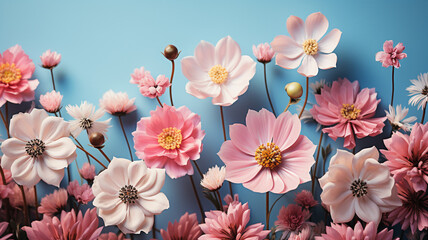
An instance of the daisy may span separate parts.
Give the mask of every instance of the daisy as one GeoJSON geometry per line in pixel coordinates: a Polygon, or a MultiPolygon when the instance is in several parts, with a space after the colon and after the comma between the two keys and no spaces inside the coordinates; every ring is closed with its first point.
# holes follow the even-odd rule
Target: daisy
{"type": "Polygon", "coordinates": [[[69,115],[73,117],[75,120],[70,121],[70,129],[72,136],[76,137],[80,134],[82,130],[86,130],[89,135],[94,132],[99,132],[105,135],[110,125],[109,125],[111,118],[107,120],[103,121],[98,121],[104,114],[104,110],[100,109],[95,111],[95,106],[85,101],[79,106],[75,105],[76,106],[67,105],[66,109],[69,115]]]}
{"type": "Polygon", "coordinates": [[[201,228],[199,227],[197,217],[195,213],[189,215],[187,212],[182,216],[181,216],[179,221],[174,221],[174,223],[168,222],[168,226],[166,231],[162,229],[160,231],[161,237],[162,235],[163,240],[175,240],[180,239],[193,240],[197,240],[202,234],[201,228]]]}
{"type": "Polygon", "coordinates": [[[410,80],[413,85],[412,85],[405,89],[410,92],[409,96],[413,96],[409,99],[409,103],[413,106],[418,105],[418,109],[422,107],[426,107],[426,105],[428,101],[428,73],[423,73],[418,76],[417,79],[410,80]]]}
{"type": "Polygon", "coordinates": [[[404,119],[408,113],[409,109],[405,107],[403,109],[401,105],[397,105],[395,110],[393,106],[389,105],[389,111],[385,110],[386,116],[390,123],[392,127],[393,131],[397,131],[401,129],[405,131],[410,131],[411,129],[411,124],[409,123],[416,121],[417,118],[414,116],[412,116],[406,119],[404,119]]]}

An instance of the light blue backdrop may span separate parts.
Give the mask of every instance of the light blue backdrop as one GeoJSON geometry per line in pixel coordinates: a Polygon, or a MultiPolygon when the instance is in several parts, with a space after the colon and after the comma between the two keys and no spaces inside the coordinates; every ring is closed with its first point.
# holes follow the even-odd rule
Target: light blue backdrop
{"type": "MultiPolygon", "coordinates": [[[[418,74],[428,71],[427,57],[428,22],[426,17],[427,1],[413,1],[406,3],[397,0],[379,1],[220,1],[95,1],[0,1],[0,52],[18,43],[38,66],[40,62],[39,57],[47,48],[62,53],[62,62],[55,70],[57,87],[64,96],[63,104],[79,104],[84,99],[97,105],[103,93],[110,89],[127,92],[131,97],[136,97],[137,111],[124,119],[129,138],[141,116],[147,116],[157,106],[157,102],[142,96],[135,85],[129,83],[130,75],[134,69],[143,66],[155,76],[161,74],[170,75],[170,63],[160,53],[167,44],[174,44],[182,51],[180,58],[191,55],[201,39],[215,44],[219,39],[229,35],[240,44],[243,54],[253,56],[251,48],[253,44],[272,41],[276,35],[289,35],[285,23],[290,14],[304,19],[311,13],[320,11],[329,19],[330,29],[337,28],[343,32],[342,38],[335,52],[338,56],[337,69],[322,71],[310,82],[324,78],[331,82],[339,77],[346,77],[351,80],[359,80],[362,87],[375,87],[381,100],[378,115],[383,115],[390,100],[391,68],[383,68],[375,59],[376,52],[381,51],[384,40],[394,40],[394,44],[402,41],[406,47],[407,59],[402,60],[402,67],[396,71],[396,89],[395,102],[407,106],[408,94],[405,89],[418,74]]],[[[176,106],[185,105],[202,117],[202,127],[206,132],[203,152],[199,164],[204,171],[214,164],[222,164],[216,154],[223,141],[218,107],[212,105],[210,100],[199,100],[185,92],[186,79],[181,72],[181,63],[177,60],[177,70],[174,79],[174,102],[176,106]]],[[[176,180],[167,179],[163,190],[170,200],[171,207],[157,218],[157,227],[162,228],[185,212],[199,212],[187,177],[186,177],[176,180]]],[[[248,91],[232,106],[225,109],[226,124],[243,123],[248,109],[259,110],[264,107],[269,108],[264,88],[262,65],[258,63],[256,76],[251,80],[248,91]]],[[[278,112],[283,110],[289,100],[282,88],[290,81],[297,81],[303,84],[305,79],[294,70],[286,70],[269,63],[267,70],[272,99],[278,112]]],[[[112,119],[113,128],[109,130],[106,152],[109,156],[129,157],[117,118],[112,119]]],[[[248,201],[252,210],[252,222],[264,221],[264,195],[253,193],[239,185],[233,185],[243,201],[248,201]]],[[[34,75],[41,83],[36,92],[37,96],[51,90],[50,74],[47,70],[37,67],[34,75]]],[[[374,145],[382,147],[382,141],[389,133],[385,133],[378,137],[357,141],[358,149],[374,145]]],[[[316,145],[319,137],[315,130],[315,126],[306,124],[302,130],[316,145]]],[[[296,191],[291,191],[274,209],[271,220],[272,226],[280,206],[292,201],[296,191]]],[[[44,184],[39,184],[40,193],[53,191],[44,184]]],[[[410,114],[415,115],[420,119],[421,113],[411,106],[410,114]]],[[[334,148],[343,146],[343,141],[334,142],[328,140],[334,148]]],[[[79,165],[86,161],[84,155],[79,154],[79,165]]],[[[210,203],[204,199],[203,203],[206,209],[211,209],[210,203]]],[[[301,185],[300,189],[310,189],[310,183],[301,185]]],[[[86,145],[85,134],[78,138],[86,145]]],[[[164,102],[170,103],[166,95],[161,98],[164,102]]],[[[11,104],[11,110],[18,111],[18,107],[11,104]]],[[[73,167],[72,171],[77,180],[77,170],[73,167]]],[[[225,188],[221,192],[223,197],[229,189],[225,188]]],[[[5,136],[4,128],[0,128],[1,135],[5,136]]],[[[271,195],[271,202],[277,196],[271,195]]],[[[384,131],[389,132],[388,124],[384,131]]],[[[293,106],[290,111],[297,112],[293,106]]],[[[310,101],[315,102],[312,95],[310,101]]],[[[66,119],[71,119],[64,113],[66,119]]],[[[199,175],[194,178],[199,181],[199,175]]]]}

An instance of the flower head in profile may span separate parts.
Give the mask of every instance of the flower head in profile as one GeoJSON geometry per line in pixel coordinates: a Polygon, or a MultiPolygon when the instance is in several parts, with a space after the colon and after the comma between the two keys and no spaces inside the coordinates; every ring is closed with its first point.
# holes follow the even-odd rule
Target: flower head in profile
{"type": "Polygon", "coordinates": [[[295,232],[291,232],[290,237],[289,236],[288,240],[309,240],[313,239],[313,236],[314,234],[312,230],[312,227],[308,225],[305,225],[300,232],[296,233],[295,232]]]}
{"type": "Polygon", "coordinates": [[[105,233],[101,234],[98,238],[98,240],[131,240],[127,238],[124,237],[126,236],[122,233],[118,234],[118,235],[114,233],[110,232],[109,233],[105,233]]]}
{"type": "Polygon", "coordinates": [[[318,95],[321,94],[321,90],[325,87],[323,86],[330,86],[330,85],[328,82],[327,84],[325,79],[321,79],[320,81],[315,81],[314,83],[310,83],[310,87],[314,95],[318,95]]]}
{"type": "Polygon", "coordinates": [[[221,188],[226,176],[226,170],[224,166],[223,165],[220,169],[217,165],[213,167],[208,169],[207,173],[203,175],[203,179],[201,179],[201,183],[200,184],[205,188],[211,191],[215,191],[221,188]]]}
{"type": "Polygon", "coordinates": [[[317,205],[318,203],[314,198],[311,192],[306,190],[302,190],[300,193],[296,194],[295,202],[302,207],[308,209],[317,205]]]}
{"type": "Polygon", "coordinates": [[[70,105],[66,106],[66,111],[67,109],[68,114],[74,118],[74,120],[70,121],[70,131],[73,136],[76,137],[80,134],[82,130],[86,130],[89,136],[92,132],[97,132],[105,134],[110,126],[109,124],[111,119],[103,121],[97,121],[104,115],[105,111],[101,109],[95,110],[95,106],[91,104],[86,101],[83,101],[80,106],[74,105],[75,106],[70,105]]]}
{"type": "Polygon", "coordinates": [[[191,112],[188,108],[184,106],[177,108],[164,104],[163,107],[157,107],[156,111],[151,111],[151,117],[144,117],[138,122],[136,131],[132,133],[134,137],[134,147],[136,150],[136,154],[139,158],[144,160],[148,167],[161,168],[165,168],[168,175],[172,178],[178,178],[187,174],[192,176],[193,170],[191,160],[196,160],[200,158],[200,153],[202,150],[202,140],[205,136],[205,132],[201,128],[200,116],[191,112]]]}
{"type": "Polygon", "coordinates": [[[54,51],[53,52],[50,50],[48,50],[44,52],[40,58],[42,62],[42,67],[44,68],[51,69],[55,67],[60,63],[61,59],[61,54],[58,53],[54,51]]]}
{"type": "Polygon", "coordinates": [[[275,53],[269,44],[270,43],[262,43],[258,45],[257,46],[253,45],[253,53],[259,62],[264,63],[269,63],[273,57],[274,57],[275,53]]]}
{"type": "Polygon", "coordinates": [[[411,123],[417,120],[416,116],[412,116],[410,117],[405,119],[406,116],[409,110],[409,109],[405,107],[403,109],[401,105],[397,105],[395,110],[393,106],[389,105],[389,111],[385,110],[386,116],[392,127],[393,131],[397,131],[401,129],[404,131],[410,131],[411,129],[411,123]]]}
{"type": "Polygon", "coordinates": [[[103,171],[95,178],[92,190],[95,197],[93,205],[97,207],[99,216],[103,219],[106,226],[115,225],[124,233],[134,233],[138,234],[142,231],[147,233],[151,230],[154,220],[154,215],[158,215],[164,210],[169,208],[169,202],[165,195],[160,191],[164,184],[165,178],[165,170],[154,168],[148,169],[143,161],[132,162],[126,159],[118,158],[113,158],[107,169],[103,171]]]}
{"type": "Polygon", "coordinates": [[[94,199],[94,194],[93,196],[92,190],[88,184],[79,185],[78,181],[76,180],[73,181],[68,184],[67,188],[67,192],[76,199],[77,202],[81,204],[86,204],[94,199]]]}
{"type": "Polygon", "coordinates": [[[399,60],[401,60],[407,57],[407,54],[403,52],[405,48],[402,43],[398,43],[394,48],[392,39],[384,42],[383,47],[383,51],[379,51],[376,55],[375,60],[381,62],[383,67],[387,67],[392,66],[396,68],[398,68],[401,66],[399,60]]]}
{"type": "Polygon", "coordinates": [[[290,16],[287,20],[287,29],[291,36],[278,35],[271,43],[272,47],[277,54],[276,59],[276,64],[287,69],[294,69],[299,67],[297,71],[302,75],[308,77],[312,77],[318,75],[318,69],[328,69],[336,67],[337,58],[336,54],[332,53],[338,44],[342,33],[339,29],[334,29],[324,37],[329,25],[327,18],[320,12],[309,14],[305,22],[300,18],[296,16],[290,16]]]}
{"type": "Polygon", "coordinates": [[[135,69],[133,74],[131,74],[131,78],[130,82],[134,84],[137,84],[139,88],[141,93],[143,96],[153,98],[162,96],[165,92],[167,88],[171,86],[169,79],[163,75],[157,75],[159,76],[155,80],[151,75],[149,71],[145,71],[144,67],[139,68],[141,69],[135,69]]]}
{"type": "Polygon", "coordinates": [[[54,90],[52,91],[47,93],[43,95],[41,95],[39,101],[42,106],[47,112],[51,113],[55,113],[59,111],[61,107],[61,102],[63,98],[64,97],[60,94],[61,93],[54,90]]]}
{"type": "Polygon", "coordinates": [[[4,51],[2,56],[0,53],[0,107],[4,105],[7,102],[18,104],[24,101],[30,101],[34,100],[35,95],[34,91],[39,84],[38,79],[30,80],[35,70],[35,66],[33,62],[18,44],[4,51]]]}
{"type": "Polygon", "coordinates": [[[243,186],[255,192],[263,192],[284,193],[297,188],[299,184],[309,181],[311,178],[309,173],[310,169],[314,162],[313,154],[316,147],[308,138],[300,134],[301,128],[301,124],[297,115],[293,115],[287,111],[276,118],[272,113],[265,109],[258,112],[251,110],[247,113],[246,122],[247,126],[240,124],[231,125],[229,129],[231,139],[223,143],[218,154],[221,159],[226,165],[226,180],[236,183],[243,183],[243,186]]]}
{"type": "Polygon", "coordinates": [[[284,231],[284,236],[291,232],[298,233],[305,227],[308,226],[309,223],[306,222],[311,215],[308,209],[302,209],[299,205],[291,204],[286,207],[284,206],[280,209],[279,214],[275,223],[276,227],[276,231],[284,231]]]}
{"type": "Polygon", "coordinates": [[[225,199],[223,199],[226,204],[227,205],[223,205],[223,208],[226,213],[227,211],[227,210],[231,204],[233,205],[238,204],[240,203],[239,199],[239,195],[238,194],[234,194],[233,199],[232,196],[229,194],[228,194],[223,198],[225,199]]]}
{"type": "MultiPolygon", "coordinates": [[[[331,223],[331,227],[327,226],[326,233],[315,237],[315,240],[347,240],[354,239],[375,240],[393,240],[393,230],[384,229],[377,233],[377,223],[371,222],[367,223],[364,229],[359,221],[355,225],[354,229],[344,224],[337,224],[331,223]]],[[[398,238],[394,239],[398,240],[398,238]]]]}
{"type": "Polygon", "coordinates": [[[256,68],[256,63],[248,56],[242,56],[240,46],[229,36],[218,41],[217,45],[215,46],[208,42],[202,41],[198,44],[194,52],[194,56],[184,57],[181,61],[183,75],[190,81],[186,85],[186,92],[200,99],[204,99],[211,96],[213,105],[227,106],[231,105],[243,94],[247,91],[250,81],[255,74],[256,68]]]}
{"type": "Polygon", "coordinates": [[[169,222],[168,227],[166,231],[162,229],[161,230],[160,232],[163,239],[164,240],[175,240],[180,239],[193,240],[197,240],[202,234],[201,228],[199,227],[197,217],[195,213],[191,214],[186,213],[182,216],[181,215],[179,222],[175,221],[174,222],[174,223],[169,222]]]}
{"type": "Polygon", "coordinates": [[[53,193],[49,194],[42,198],[40,205],[38,208],[38,212],[40,213],[51,217],[59,213],[63,210],[64,210],[67,204],[68,197],[67,190],[62,188],[58,190],[55,190],[53,193]]]}
{"type": "Polygon", "coordinates": [[[418,76],[417,79],[410,80],[413,85],[412,85],[405,89],[410,92],[409,96],[413,96],[409,99],[409,103],[413,106],[418,105],[418,109],[427,105],[428,99],[428,73],[423,73],[418,76]]]}
{"type": "Polygon", "coordinates": [[[136,110],[136,107],[134,103],[135,102],[135,98],[131,99],[129,99],[128,94],[124,92],[120,92],[116,93],[111,90],[108,90],[103,96],[101,100],[100,98],[100,107],[110,114],[117,116],[121,116],[127,114],[136,110]]]}
{"type": "Polygon", "coordinates": [[[93,180],[96,175],[95,170],[95,166],[89,163],[84,163],[82,167],[79,171],[79,172],[84,179],[87,180],[93,180]]]}
{"type": "Polygon", "coordinates": [[[6,240],[11,239],[10,237],[14,234],[7,234],[2,237],[1,236],[5,233],[8,228],[9,223],[7,222],[0,222],[0,240],[6,240]]]}
{"type": "Polygon", "coordinates": [[[4,141],[1,145],[1,149],[3,153],[1,164],[3,168],[11,170],[13,179],[19,184],[31,187],[38,183],[41,179],[51,185],[58,186],[64,176],[64,170],[76,157],[76,146],[69,137],[69,124],[61,118],[49,116],[46,111],[39,109],[35,109],[28,113],[19,113],[13,116],[10,123],[10,132],[11,138],[4,141]]]}

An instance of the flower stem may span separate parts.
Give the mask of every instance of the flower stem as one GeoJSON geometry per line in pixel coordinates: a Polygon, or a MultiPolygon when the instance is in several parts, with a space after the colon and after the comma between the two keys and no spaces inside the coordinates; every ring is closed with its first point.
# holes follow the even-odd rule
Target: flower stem
{"type": "Polygon", "coordinates": [[[275,116],[276,116],[276,113],[273,106],[270,96],[268,89],[267,79],[266,74],[266,63],[263,63],[264,69],[264,78],[266,91],[267,95],[272,111],[275,116]]]}
{"type": "Polygon", "coordinates": [[[311,191],[312,189],[312,194],[314,194],[314,190],[316,175],[319,159],[319,157],[321,146],[323,135],[323,131],[321,130],[319,141],[317,152],[315,164],[313,171],[312,182],[312,186],[311,191]]]}
{"type": "Polygon", "coordinates": [[[18,185],[21,191],[22,196],[23,200],[23,208],[25,223],[25,225],[29,225],[30,221],[28,210],[28,207],[26,198],[24,189],[22,185],[18,185]]]}
{"type": "Polygon", "coordinates": [[[285,193],[283,194],[279,197],[276,199],[272,205],[269,210],[269,215],[270,215],[273,209],[273,208],[278,201],[283,197],[285,196],[285,193]]]}
{"type": "Polygon", "coordinates": [[[156,98],[160,106],[160,107],[164,107],[163,106],[158,96],[156,96],[156,98]]]}
{"type": "Polygon", "coordinates": [[[196,161],[192,161],[195,165],[199,174],[200,174],[201,178],[203,177],[203,174],[200,169],[196,161]]]}
{"type": "Polygon", "coordinates": [[[201,213],[202,221],[203,223],[205,220],[205,215],[200,201],[199,196],[196,189],[192,175],[189,175],[190,180],[195,196],[196,199],[201,213]]]}
{"type": "Polygon", "coordinates": [[[307,103],[308,98],[309,82],[309,77],[306,77],[306,87],[305,100],[302,108],[300,113],[299,114],[299,118],[300,118],[304,111],[307,103]]]}
{"type": "Polygon", "coordinates": [[[396,67],[392,66],[392,86],[391,101],[391,106],[393,106],[394,94],[394,72],[395,68],[396,67]]]}
{"type": "Polygon", "coordinates": [[[112,161],[109,159],[109,158],[101,148],[96,148],[99,150],[109,163],[112,161]]]}
{"type": "Polygon", "coordinates": [[[289,102],[286,107],[284,111],[285,112],[288,110],[291,105],[292,99],[291,101],[291,97],[289,101],[289,102]]]}
{"type": "Polygon", "coordinates": [[[170,96],[171,106],[174,106],[173,102],[172,93],[172,85],[173,79],[175,68],[175,64],[174,60],[171,60],[172,66],[172,70],[170,80],[170,96]]]}
{"type": "Polygon", "coordinates": [[[270,216],[269,207],[269,192],[266,192],[266,230],[269,230],[269,220],[270,216]]]}
{"type": "Polygon", "coordinates": [[[125,128],[124,130],[123,123],[121,117],[122,116],[118,116],[122,130],[127,144],[130,155],[131,161],[133,161],[133,158],[132,153],[128,139],[126,135],[125,128]]]}
{"type": "Polygon", "coordinates": [[[421,124],[425,123],[424,122],[425,115],[426,113],[427,104],[426,102],[423,108],[423,112],[422,115],[421,124]]]}
{"type": "Polygon", "coordinates": [[[55,85],[53,72],[53,68],[50,69],[51,74],[53,89],[55,92],[56,90],[55,85]]]}
{"type": "MultiPolygon", "coordinates": [[[[5,207],[6,216],[6,220],[9,221],[10,219],[9,208],[10,210],[9,205],[9,199],[7,198],[3,199],[0,200],[1,202],[2,200],[5,207]]],[[[0,165],[0,172],[1,178],[3,185],[6,185],[6,180],[4,172],[2,167],[0,165]]]]}
{"type": "Polygon", "coordinates": [[[222,202],[221,197],[219,190],[216,190],[217,198],[218,196],[221,211],[225,211],[224,210],[222,202]]]}
{"type": "Polygon", "coordinates": [[[155,228],[156,230],[155,225],[156,220],[155,222],[156,216],[155,214],[153,217],[152,235],[153,239],[156,239],[156,231],[155,228]]]}
{"type": "MultiPolygon", "coordinates": [[[[83,147],[81,143],[71,134],[70,135],[81,148],[83,149],[83,147]]],[[[90,160],[89,156],[90,155],[86,154],[89,165],[91,163],[90,160]]]]}
{"type": "Polygon", "coordinates": [[[72,182],[71,181],[70,168],[71,167],[67,166],[67,173],[68,183],[72,182]]]}
{"type": "Polygon", "coordinates": [[[108,168],[101,162],[91,154],[88,152],[83,148],[77,145],[75,146],[87,154],[96,161],[103,167],[106,169],[108,168]]]}
{"type": "Polygon", "coordinates": [[[39,220],[39,216],[38,207],[39,205],[38,204],[37,189],[35,184],[34,186],[34,198],[35,196],[34,200],[35,206],[36,216],[36,220],[39,220]]]}
{"type": "MultiPolygon", "coordinates": [[[[223,131],[224,141],[228,140],[227,139],[226,134],[225,124],[223,111],[223,107],[221,105],[220,108],[221,119],[223,131]]],[[[229,184],[230,194],[233,199],[233,196],[232,185],[230,181],[229,180],[229,184]]]]}
{"type": "Polygon", "coordinates": [[[8,138],[10,138],[10,136],[8,124],[1,110],[0,111],[0,115],[4,124],[4,126],[5,126],[8,138]]]}

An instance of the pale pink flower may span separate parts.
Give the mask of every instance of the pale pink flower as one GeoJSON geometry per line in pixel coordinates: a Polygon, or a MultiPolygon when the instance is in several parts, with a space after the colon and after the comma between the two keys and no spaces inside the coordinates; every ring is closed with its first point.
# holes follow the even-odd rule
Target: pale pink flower
{"type": "Polygon", "coordinates": [[[96,240],[104,227],[98,227],[99,221],[96,213],[96,209],[88,209],[83,216],[81,210],[76,217],[74,209],[69,212],[62,211],[60,219],[56,217],[52,218],[44,214],[42,221],[33,221],[30,228],[28,225],[22,228],[27,234],[28,240],[52,239],[85,240],[96,240]]]}
{"type": "Polygon", "coordinates": [[[91,104],[86,101],[83,101],[80,106],[74,105],[75,106],[70,105],[66,106],[66,110],[70,116],[72,116],[75,120],[70,121],[70,131],[73,136],[76,137],[80,134],[82,130],[87,130],[88,136],[92,133],[97,132],[101,133],[105,135],[110,125],[109,125],[111,118],[104,121],[97,121],[104,115],[105,111],[103,109],[99,109],[95,111],[95,105],[91,104]]]}
{"type": "Polygon", "coordinates": [[[243,186],[255,192],[263,192],[284,193],[297,188],[299,184],[309,181],[311,178],[309,173],[310,169],[314,162],[313,154],[316,147],[308,138],[300,134],[301,128],[301,124],[297,115],[293,115],[288,111],[276,117],[266,109],[262,109],[259,113],[249,109],[246,119],[247,126],[240,124],[234,124],[229,127],[230,135],[231,139],[223,143],[218,154],[221,159],[226,165],[226,180],[236,183],[243,183],[243,186]]]}
{"type": "Polygon", "coordinates": [[[223,165],[220,169],[217,165],[213,167],[208,169],[207,173],[203,175],[203,178],[200,183],[203,187],[211,191],[215,191],[221,188],[226,176],[226,170],[224,166],[223,165]]]}
{"type": "Polygon", "coordinates": [[[201,228],[199,227],[197,218],[196,214],[189,214],[186,212],[182,217],[181,215],[179,222],[175,221],[174,222],[174,223],[169,222],[168,227],[166,231],[162,229],[161,230],[160,232],[163,239],[164,240],[175,240],[180,239],[193,240],[197,240],[202,234],[201,228]]]}
{"type": "MultiPolygon", "coordinates": [[[[22,209],[23,205],[24,205],[23,202],[22,193],[19,186],[13,182],[10,182],[8,186],[14,192],[9,194],[9,202],[11,206],[18,209],[22,209]]],[[[25,186],[23,186],[25,195],[26,197],[27,205],[34,207],[35,207],[35,200],[34,189],[33,187],[29,188],[25,186]]]]}
{"type": "Polygon", "coordinates": [[[148,169],[143,161],[132,162],[126,159],[114,157],[106,170],[102,171],[95,179],[92,188],[95,198],[92,204],[97,207],[99,216],[103,218],[105,226],[116,225],[124,234],[133,233],[137,234],[142,231],[147,233],[151,230],[154,220],[154,215],[158,215],[164,210],[169,208],[169,202],[166,196],[160,191],[164,184],[165,178],[165,170],[154,168],[148,169]]]}
{"type": "Polygon", "coordinates": [[[118,235],[114,234],[116,233],[108,232],[110,233],[105,233],[100,235],[98,238],[98,240],[131,240],[127,238],[124,237],[126,236],[122,233],[121,233],[118,235]]]}
{"type": "Polygon", "coordinates": [[[205,135],[205,131],[201,130],[200,116],[191,112],[188,108],[184,106],[177,108],[164,104],[163,107],[157,107],[156,111],[151,111],[151,117],[144,117],[138,122],[136,131],[131,134],[134,136],[134,147],[136,150],[136,155],[141,159],[143,159],[149,168],[165,168],[168,175],[172,178],[178,178],[187,174],[193,176],[193,170],[192,163],[188,160],[196,160],[200,158],[200,153],[202,150],[202,140],[205,135]]]}
{"type": "Polygon", "coordinates": [[[13,192],[13,190],[9,187],[6,185],[4,185],[0,184],[0,210],[2,206],[2,200],[8,198],[10,194],[14,193],[13,192]]]}
{"type": "Polygon", "coordinates": [[[393,42],[394,41],[390,40],[389,41],[385,41],[383,45],[383,50],[385,51],[380,51],[376,54],[375,58],[377,62],[378,61],[381,62],[383,67],[387,67],[392,66],[396,68],[398,68],[401,66],[399,60],[401,60],[407,57],[407,54],[403,52],[405,48],[402,43],[398,43],[394,48],[393,46],[393,42]]]}
{"type": "Polygon", "coordinates": [[[342,223],[351,221],[355,214],[362,220],[366,222],[373,222],[377,225],[380,221],[383,213],[391,211],[402,204],[398,197],[394,179],[390,175],[389,167],[383,165],[378,162],[379,152],[375,147],[371,147],[362,150],[355,155],[343,150],[337,150],[337,154],[332,157],[328,171],[319,181],[322,189],[321,198],[322,202],[328,206],[334,223],[342,223]]]}
{"type": "Polygon", "coordinates": [[[308,226],[310,225],[305,225],[307,226],[303,227],[301,231],[297,233],[293,232],[291,232],[290,237],[289,236],[288,240],[309,240],[313,239],[313,236],[312,227],[308,226]]]}
{"type": "MultiPolygon", "coordinates": [[[[379,232],[377,232],[377,224],[373,222],[368,222],[366,226],[367,227],[363,228],[361,223],[358,221],[353,229],[344,224],[336,224],[332,223],[330,228],[328,225],[326,229],[327,234],[322,234],[322,236],[316,236],[314,240],[349,240],[353,239],[376,240],[393,240],[393,230],[389,230],[386,228],[379,232]]],[[[398,240],[399,238],[394,239],[398,240]]]]}
{"type": "Polygon", "coordinates": [[[291,38],[287,36],[281,35],[278,36],[272,41],[271,46],[277,54],[276,59],[276,64],[287,69],[294,69],[299,67],[297,71],[302,75],[308,77],[312,77],[318,75],[318,69],[328,69],[336,67],[337,58],[336,54],[332,53],[338,44],[342,33],[339,29],[334,29],[322,39],[321,39],[328,29],[329,23],[326,17],[319,12],[308,15],[305,24],[302,19],[296,16],[290,16],[287,20],[287,29],[291,36],[291,38]]]}
{"type": "Polygon", "coordinates": [[[10,123],[10,131],[11,137],[2,143],[1,148],[3,155],[1,163],[2,167],[11,170],[13,179],[19,184],[31,187],[38,183],[41,179],[51,185],[58,186],[64,176],[64,170],[72,161],[76,159],[76,146],[70,138],[69,125],[61,118],[49,116],[45,110],[35,109],[28,113],[18,113],[13,116],[10,123]]]}
{"type": "Polygon", "coordinates": [[[194,56],[184,57],[181,61],[183,75],[190,81],[186,85],[186,92],[200,99],[204,99],[211,96],[213,105],[228,106],[234,103],[238,97],[246,92],[249,86],[249,82],[255,74],[256,68],[256,63],[248,56],[241,56],[241,50],[239,45],[229,36],[218,41],[217,45],[215,46],[208,42],[202,41],[195,47],[194,56]]]}
{"type": "Polygon", "coordinates": [[[205,212],[206,216],[205,223],[199,225],[204,233],[198,240],[212,240],[235,239],[245,239],[262,240],[271,232],[268,230],[263,230],[264,226],[263,224],[259,223],[247,226],[250,220],[250,210],[248,207],[248,203],[243,204],[239,203],[240,204],[233,205],[231,204],[226,212],[219,211],[215,211],[205,212]]]}
{"type": "Polygon", "coordinates": [[[0,107],[4,105],[7,102],[18,104],[24,101],[33,101],[35,95],[34,91],[40,83],[37,79],[29,80],[33,75],[35,68],[34,64],[27,54],[22,49],[18,44],[4,51],[2,56],[0,53],[0,107]]]}
{"type": "Polygon", "coordinates": [[[392,137],[383,141],[387,149],[388,150],[381,150],[381,153],[384,154],[387,160],[384,164],[388,166],[396,181],[398,182],[402,181],[404,177],[408,176],[413,184],[413,188],[417,191],[425,191],[427,187],[428,179],[428,123],[424,124],[416,123],[413,128],[409,136],[398,132],[393,133],[392,137]]]}
{"type": "Polygon", "coordinates": [[[38,208],[38,212],[45,215],[52,217],[54,215],[61,212],[66,207],[68,198],[67,190],[62,188],[58,189],[60,190],[56,190],[52,193],[47,195],[41,199],[40,205],[38,208]]]}
{"type": "Polygon", "coordinates": [[[277,221],[275,221],[276,229],[277,232],[284,231],[283,235],[286,235],[291,232],[298,233],[306,226],[308,226],[309,223],[306,222],[312,214],[306,209],[302,209],[299,205],[291,204],[286,207],[282,206],[277,217],[277,221]]]}
{"type": "MultiPolygon", "coordinates": [[[[9,223],[7,222],[0,222],[0,236],[2,236],[6,231],[8,227],[9,223]]],[[[13,235],[11,234],[7,234],[2,237],[0,237],[0,240],[6,240],[11,239],[13,238],[9,238],[13,235]]]]}
{"type": "Polygon", "coordinates": [[[84,179],[87,180],[93,180],[96,175],[95,170],[95,166],[89,163],[84,163],[82,167],[79,171],[79,172],[84,179]]]}
{"type": "Polygon", "coordinates": [[[149,71],[145,71],[144,67],[139,68],[141,69],[135,69],[133,74],[131,74],[131,78],[130,82],[139,86],[140,91],[143,96],[153,98],[162,96],[165,92],[167,88],[171,86],[171,85],[168,78],[163,75],[158,75],[155,82],[155,80],[151,75],[149,71]]]}
{"type": "Polygon", "coordinates": [[[63,98],[64,97],[60,94],[61,93],[54,90],[50,92],[48,92],[44,95],[41,95],[39,101],[40,103],[47,112],[51,113],[55,113],[59,111],[61,107],[61,102],[63,98]]]}
{"type": "Polygon", "coordinates": [[[240,203],[239,199],[239,195],[238,194],[234,194],[234,195],[233,199],[232,196],[229,194],[227,194],[224,198],[224,203],[225,201],[226,205],[223,205],[223,208],[226,213],[228,209],[231,204],[233,205],[238,204],[240,203]]]}
{"type": "Polygon", "coordinates": [[[275,52],[274,51],[269,44],[270,43],[262,43],[258,45],[257,46],[253,45],[253,53],[259,62],[264,63],[269,63],[274,56],[275,52]]]}
{"type": "Polygon", "coordinates": [[[94,194],[93,196],[92,190],[88,184],[84,184],[80,186],[77,180],[70,182],[67,188],[68,193],[76,199],[78,203],[86,204],[94,199],[94,194]]]}
{"type": "Polygon", "coordinates": [[[295,199],[294,201],[299,205],[304,208],[308,208],[306,209],[313,207],[319,203],[314,199],[314,198],[311,192],[306,190],[302,190],[301,192],[297,194],[295,199]]]}
{"type": "Polygon", "coordinates": [[[104,94],[102,99],[100,99],[100,107],[110,114],[117,116],[121,116],[127,114],[136,110],[136,107],[134,103],[135,102],[135,98],[131,99],[129,99],[128,94],[124,92],[120,92],[116,93],[111,90],[110,90],[105,93],[104,94]]]}
{"type": "Polygon", "coordinates": [[[48,50],[44,52],[40,58],[42,62],[42,67],[44,68],[51,69],[55,67],[60,63],[61,59],[61,54],[58,53],[54,51],[53,52],[50,50],[48,50]]]}
{"type": "Polygon", "coordinates": [[[344,147],[351,149],[355,147],[355,137],[359,138],[363,138],[367,136],[375,136],[381,133],[383,128],[386,117],[374,118],[375,112],[380,100],[376,99],[377,94],[374,89],[365,88],[360,91],[360,87],[358,81],[350,82],[347,78],[333,82],[332,87],[326,86],[321,90],[321,95],[315,95],[316,100],[318,105],[314,105],[310,112],[317,122],[326,127],[321,130],[325,133],[328,133],[331,138],[335,140],[339,137],[344,137],[344,147]]]}

